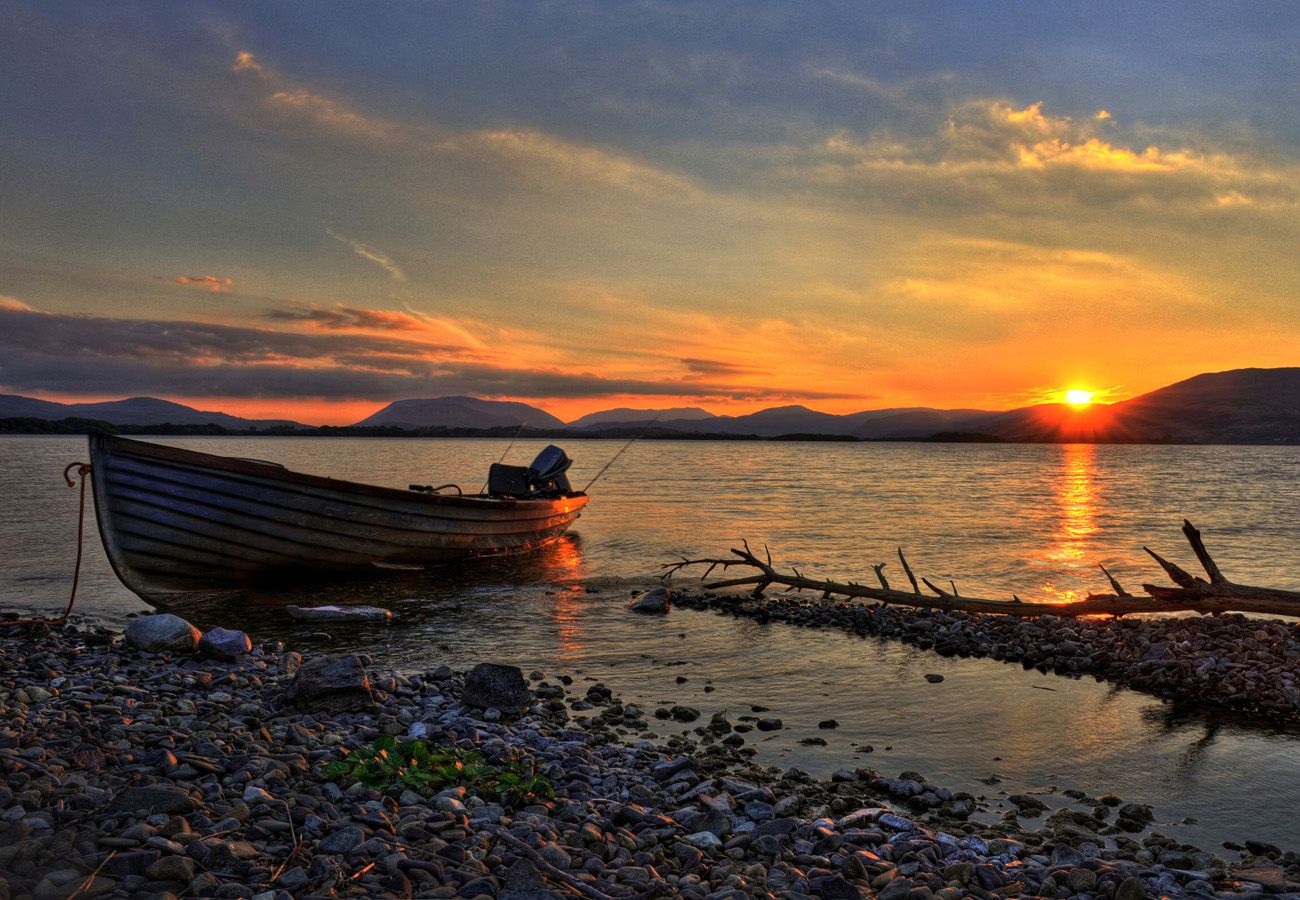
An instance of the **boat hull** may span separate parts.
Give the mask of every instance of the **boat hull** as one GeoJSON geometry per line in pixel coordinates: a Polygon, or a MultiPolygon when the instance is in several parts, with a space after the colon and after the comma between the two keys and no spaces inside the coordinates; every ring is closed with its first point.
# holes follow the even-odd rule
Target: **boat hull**
{"type": "Polygon", "coordinates": [[[588,499],[584,493],[553,499],[517,499],[423,494],[297,473],[271,463],[220,456],[96,434],[90,438],[93,492],[101,537],[112,566],[125,585],[153,605],[165,605],[169,595],[222,589],[322,574],[442,564],[471,557],[526,551],[556,539],[578,518],[588,499]]]}

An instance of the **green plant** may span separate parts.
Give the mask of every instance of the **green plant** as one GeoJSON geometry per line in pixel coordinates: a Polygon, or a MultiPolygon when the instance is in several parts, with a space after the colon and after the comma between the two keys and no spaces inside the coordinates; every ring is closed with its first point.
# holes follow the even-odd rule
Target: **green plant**
{"type": "Polygon", "coordinates": [[[422,740],[398,741],[390,736],[381,736],[370,745],[351,752],[346,758],[328,764],[322,768],[322,776],[330,780],[357,781],[375,790],[401,786],[426,796],[456,785],[485,800],[498,801],[507,806],[522,806],[534,801],[555,799],[555,792],[548,780],[536,772],[533,762],[518,755],[512,755],[498,764],[490,762],[478,751],[432,745],[422,740]]]}

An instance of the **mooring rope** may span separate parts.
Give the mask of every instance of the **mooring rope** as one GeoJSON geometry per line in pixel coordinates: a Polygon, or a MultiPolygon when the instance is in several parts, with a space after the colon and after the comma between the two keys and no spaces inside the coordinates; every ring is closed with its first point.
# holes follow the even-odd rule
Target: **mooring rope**
{"type": "Polygon", "coordinates": [[[18,619],[0,622],[0,628],[31,625],[60,626],[66,623],[74,607],[78,592],[80,571],[84,550],[84,528],[85,520],[87,475],[92,474],[92,465],[85,463],[71,463],[63,470],[63,477],[68,487],[77,487],[80,481],[80,498],[77,537],[77,549],[71,589],[67,605],[61,616],[52,619],[42,618],[18,619]],[[76,481],[68,474],[76,469],[76,481]]]}

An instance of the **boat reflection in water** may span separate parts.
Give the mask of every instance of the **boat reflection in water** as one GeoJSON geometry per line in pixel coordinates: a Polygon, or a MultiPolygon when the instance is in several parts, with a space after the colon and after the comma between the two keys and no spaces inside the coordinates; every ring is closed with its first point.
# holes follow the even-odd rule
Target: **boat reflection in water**
{"type": "Polygon", "coordinates": [[[290,623],[284,610],[287,606],[346,605],[369,605],[391,609],[401,625],[418,627],[429,617],[459,618],[461,627],[474,627],[480,612],[502,598],[552,593],[560,639],[578,646],[577,587],[587,573],[579,533],[566,533],[534,551],[507,556],[485,557],[421,571],[394,571],[356,576],[341,575],[329,579],[249,587],[207,599],[194,613],[195,624],[219,624],[250,629],[260,625],[262,634],[284,634],[302,630],[301,626],[290,623]],[[483,601],[484,609],[476,609],[475,599],[483,601]]]}

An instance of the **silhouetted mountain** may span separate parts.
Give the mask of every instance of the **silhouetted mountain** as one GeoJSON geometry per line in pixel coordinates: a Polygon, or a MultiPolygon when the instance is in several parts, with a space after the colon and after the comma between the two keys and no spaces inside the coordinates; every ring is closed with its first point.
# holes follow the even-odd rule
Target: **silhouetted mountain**
{"type": "Polygon", "coordinates": [[[150,397],[142,397],[111,401],[88,403],[62,403],[12,395],[0,395],[0,418],[35,418],[53,421],[71,418],[100,420],[116,425],[161,425],[165,424],[193,426],[214,425],[234,430],[251,429],[259,430],[288,427],[307,427],[289,420],[251,420],[219,412],[198,410],[181,404],[150,397]]]}
{"type": "Polygon", "coordinates": [[[395,401],[355,425],[361,426],[391,425],[409,427],[486,428],[524,424],[536,428],[564,427],[564,422],[545,411],[521,402],[485,400],[466,396],[395,401]]]}
{"type": "Polygon", "coordinates": [[[969,409],[947,410],[918,408],[914,409],[883,410],[860,415],[863,423],[852,433],[856,436],[865,439],[887,439],[926,438],[940,432],[967,432],[978,431],[981,423],[992,414],[986,411],[969,409]]]}
{"type": "Polygon", "coordinates": [[[596,426],[621,425],[641,425],[653,422],[702,420],[716,418],[711,412],[695,407],[679,407],[664,409],[649,409],[617,408],[590,413],[568,423],[571,428],[586,428],[596,426]]]}
{"type": "Polygon", "coordinates": [[[1039,406],[998,414],[975,430],[996,434],[1010,441],[1141,443],[1165,442],[1208,443],[1300,443],[1300,368],[1246,369],[1202,374],[1126,401],[1076,410],[1060,405],[1039,406]]]}

